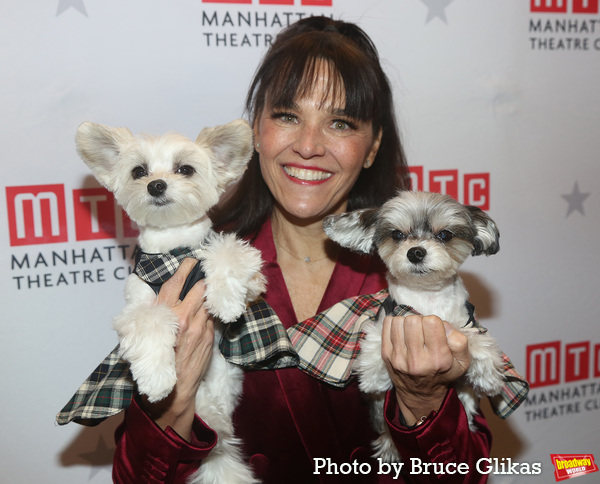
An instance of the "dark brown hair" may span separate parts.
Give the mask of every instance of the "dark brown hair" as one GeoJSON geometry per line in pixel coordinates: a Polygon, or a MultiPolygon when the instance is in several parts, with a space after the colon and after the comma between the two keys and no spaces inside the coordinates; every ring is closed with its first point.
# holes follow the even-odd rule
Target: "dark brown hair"
{"type": "MultiPolygon", "coordinates": [[[[260,115],[267,99],[272,106],[281,107],[291,106],[296,99],[310,93],[317,70],[324,60],[330,71],[329,79],[333,80],[323,102],[330,93],[335,100],[338,92],[345,92],[344,114],[357,120],[371,122],[374,135],[382,131],[380,147],[371,168],[363,170],[349,193],[348,210],[380,206],[398,190],[408,187],[407,167],[397,127],[391,90],[388,79],[381,66],[376,48],[365,32],[354,24],[323,17],[309,17],[290,25],[278,35],[256,71],[246,99],[246,109],[252,125],[260,115]]],[[[255,152],[244,175],[232,193],[213,215],[215,224],[235,231],[242,236],[255,232],[270,214],[273,206],[272,196],[261,175],[258,156],[255,152]]]]}

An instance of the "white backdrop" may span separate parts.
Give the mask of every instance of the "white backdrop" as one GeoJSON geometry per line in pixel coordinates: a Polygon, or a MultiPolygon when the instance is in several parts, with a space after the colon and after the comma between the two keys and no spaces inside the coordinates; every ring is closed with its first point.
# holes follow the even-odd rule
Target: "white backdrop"
{"type": "MultiPolygon", "coordinates": [[[[82,381],[117,343],[109,321],[122,305],[123,280],[135,241],[119,218],[108,200],[82,204],[81,196],[97,196],[93,180],[74,150],[75,128],[84,120],[129,127],[134,132],[160,133],[172,129],[194,138],[202,127],[240,118],[248,82],[273,33],[289,22],[310,14],[324,14],[358,22],[375,40],[394,88],[403,137],[418,188],[451,192],[462,202],[484,206],[498,223],[502,234],[499,255],[467,261],[463,273],[480,317],[521,372],[533,381],[529,401],[506,421],[488,416],[495,435],[493,454],[505,462],[542,463],[542,476],[493,475],[492,483],[554,483],[550,453],[600,453],[598,421],[600,406],[600,334],[597,317],[600,259],[595,244],[600,238],[599,165],[600,88],[600,18],[597,0],[318,0],[219,2],[196,0],[4,0],[0,6],[0,128],[2,171],[0,285],[5,308],[0,326],[2,432],[0,436],[0,483],[108,483],[116,417],[98,427],[55,426],[54,416],[82,381]],[[89,207],[96,207],[100,230],[89,221],[89,207]]],[[[580,484],[598,482],[598,473],[577,478],[580,484]]]]}

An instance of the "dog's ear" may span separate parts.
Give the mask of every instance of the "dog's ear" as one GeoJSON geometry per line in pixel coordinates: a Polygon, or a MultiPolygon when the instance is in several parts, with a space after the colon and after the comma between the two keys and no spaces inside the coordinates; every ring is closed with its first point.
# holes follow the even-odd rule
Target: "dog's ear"
{"type": "Polygon", "coordinates": [[[217,176],[220,190],[224,190],[226,186],[241,177],[247,166],[253,152],[253,133],[248,122],[242,119],[238,119],[224,125],[206,128],[201,131],[195,142],[200,146],[211,150],[213,154],[213,161],[217,176]]]}
{"type": "Polygon", "coordinates": [[[471,216],[476,232],[472,255],[475,256],[483,254],[488,255],[496,254],[500,250],[499,241],[499,231],[494,221],[490,218],[488,214],[479,208],[474,206],[467,206],[471,216]]]}
{"type": "Polygon", "coordinates": [[[123,146],[131,141],[133,137],[132,133],[126,128],[114,128],[90,122],[84,122],[78,127],[75,139],[78,153],[100,183],[109,190],[113,189],[115,182],[115,166],[118,161],[123,146]]]}
{"type": "Polygon", "coordinates": [[[326,216],[323,223],[324,230],[328,237],[343,247],[359,252],[366,253],[371,253],[375,248],[374,241],[378,209],[364,209],[340,214],[326,216]]]}

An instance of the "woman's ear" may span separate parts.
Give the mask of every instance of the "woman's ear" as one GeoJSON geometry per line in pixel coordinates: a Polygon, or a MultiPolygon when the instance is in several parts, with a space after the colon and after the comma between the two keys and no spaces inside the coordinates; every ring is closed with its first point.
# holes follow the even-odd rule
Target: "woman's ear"
{"type": "Polygon", "coordinates": [[[256,152],[260,152],[260,120],[263,112],[263,108],[262,110],[257,111],[254,117],[252,128],[254,144],[254,148],[256,152]]]}
{"type": "Polygon", "coordinates": [[[378,152],[381,143],[382,137],[382,128],[380,128],[376,136],[373,141],[371,148],[368,153],[364,163],[364,168],[369,168],[373,163],[378,152]]]}
{"type": "Polygon", "coordinates": [[[256,152],[259,152],[260,145],[259,136],[258,121],[259,120],[255,119],[252,128],[253,134],[254,148],[256,152]]]}

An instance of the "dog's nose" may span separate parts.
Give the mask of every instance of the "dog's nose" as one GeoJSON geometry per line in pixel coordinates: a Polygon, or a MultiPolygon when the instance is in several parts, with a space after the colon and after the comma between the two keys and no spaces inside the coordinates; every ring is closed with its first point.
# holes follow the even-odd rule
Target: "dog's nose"
{"type": "Polygon", "coordinates": [[[167,188],[167,184],[164,180],[160,179],[157,179],[152,181],[147,185],[147,189],[150,194],[154,197],[161,196],[165,192],[167,188]]]}
{"type": "Polygon", "coordinates": [[[425,257],[427,253],[427,252],[424,248],[420,247],[412,247],[407,253],[407,257],[411,263],[420,263],[425,257]]]}

